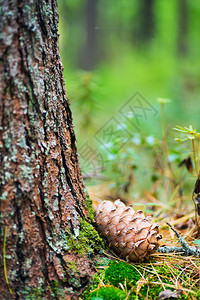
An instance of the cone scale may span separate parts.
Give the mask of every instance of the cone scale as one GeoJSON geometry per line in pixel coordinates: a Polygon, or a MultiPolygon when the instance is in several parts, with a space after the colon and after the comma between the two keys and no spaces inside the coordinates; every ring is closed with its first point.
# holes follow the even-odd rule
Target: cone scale
{"type": "Polygon", "coordinates": [[[97,207],[95,211],[95,221],[99,232],[109,243],[109,247],[113,249],[118,255],[127,261],[141,261],[148,257],[155,252],[158,247],[158,240],[162,238],[159,232],[159,225],[151,222],[152,217],[145,217],[144,213],[140,210],[136,211],[130,206],[126,206],[124,203],[117,199],[114,203],[110,201],[104,201],[99,205],[97,207]]]}

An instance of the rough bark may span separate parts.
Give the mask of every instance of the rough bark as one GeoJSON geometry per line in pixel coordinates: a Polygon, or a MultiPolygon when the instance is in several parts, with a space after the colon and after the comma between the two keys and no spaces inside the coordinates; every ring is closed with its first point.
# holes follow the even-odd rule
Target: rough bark
{"type": "Polygon", "coordinates": [[[87,281],[92,271],[90,261],[83,252],[82,257],[69,247],[68,238],[76,240],[80,229],[80,220],[84,218],[88,219],[87,197],[80,171],[74,132],[69,104],[66,94],[63,70],[58,47],[58,17],[56,0],[4,0],[1,4],[1,13],[0,74],[1,78],[0,125],[1,138],[0,143],[1,160],[0,177],[0,208],[1,216],[0,221],[1,231],[0,264],[0,299],[29,299],[30,295],[47,299],[76,299],[78,293],[87,281]],[[6,263],[7,275],[12,292],[12,296],[6,283],[3,259],[6,263]],[[77,266],[76,272],[72,272],[72,263],[77,266]],[[5,243],[6,256],[3,252],[3,239],[5,243]],[[5,228],[7,232],[5,237],[5,228]]]}

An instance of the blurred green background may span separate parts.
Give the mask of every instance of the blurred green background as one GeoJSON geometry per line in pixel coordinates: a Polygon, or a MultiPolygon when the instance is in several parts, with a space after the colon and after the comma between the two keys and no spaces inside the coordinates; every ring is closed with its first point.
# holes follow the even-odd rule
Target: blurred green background
{"type": "MultiPolygon", "coordinates": [[[[171,99],[171,103],[165,105],[166,130],[169,140],[174,143],[173,135],[171,129],[177,125],[199,127],[200,62],[200,2],[195,0],[140,0],[136,1],[120,0],[58,0],[60,44],[60,51],[63,64],[67,90],[71,105],[79,151],[81,158],[81,150],[87,140],[91,148],[96,149],[101,152],[105,145],[97,139],[97,133],[112,116],[117,120],[116,128],[122,125],[127,126],[119,109],[138,91],[146,110],[146,117],[137,106],[134,111],[137,125],[130,130],[134,136],[149,136],[155,138],[162,138],[160,106],[156,98],[166,98],[171,99]]],[[[112,159],[109,155],[114,153],[108,151],[107,158],[112,159]]],[[[137,98],[134,106],[138,105],[137,98]]],[[[114,142],[111,138],[112,147],[114,142]]]]}
{"type": "MultiPolygon", "coordinates": [[[[137,90],[149,101],[157,107],[156,100],[159,97],[169,98],[173,100],[167,109],[167,120],[172,126],[178,124],[187,125],[191,122],[194,126],[198,126],[200,79],[200,39],[199,35],[200,25],[200,2],[193,0],[142,0],[138,1],[118,0],[58,0],[58,6],[60,18],[59,30],[60,34],[60,51],[65,70],[65,78],[74,118],[77,134],[81,131],[78,124],[84,122],[83,118],[87,119],[86,127],[94,126],[94,130],[100,126],[102,122],[115,113],[137,90]],[[88,70],[91,74],[83,74],[88,70]],[[87,85],[83,92],[84,84],[87,85]],[[90,115],[86,117],[87,111],[90,115]]],[[[148,129],[155,131],[155,121],[148,120],[148,129]]],[[[85,128],[85,132],[93,130],[85,128]]]]}

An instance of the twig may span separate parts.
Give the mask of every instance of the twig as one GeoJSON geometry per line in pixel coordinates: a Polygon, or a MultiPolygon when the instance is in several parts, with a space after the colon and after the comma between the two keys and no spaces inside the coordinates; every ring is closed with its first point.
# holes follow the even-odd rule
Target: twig
{"type": "Polygon", "coordinates": [[[157,252],[166,253],[177,252],[181,254],[181,255],[185,255],[187,256],[192,255],[197,257],[200,256],[200,248],[198,247],[193,247],[189,246],[187,242],[185,240],[177,231],[172,225],[167,222],[166,222],[169,227],[174,231],[182,247],[168,246],[162,246],[157,249],[157,252]]]}
{"type": "Polygon", "coordinates": [[[12,290],[11,290],[7,275],[6,260],[6,240],[7,230],[7,226],[5,226],[4,240],[3,245],[3,259],[4,269],[4,273],[7,285],[10,292],[10,294],[12,294],[12,290]]]}

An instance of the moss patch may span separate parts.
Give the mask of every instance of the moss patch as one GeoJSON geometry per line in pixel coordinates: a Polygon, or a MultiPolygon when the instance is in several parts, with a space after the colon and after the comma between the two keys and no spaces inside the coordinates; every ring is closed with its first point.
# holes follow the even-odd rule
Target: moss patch
{"type": "Polygon", "coordinates": [[[105,274],[105,279],[107,280],[115,286],[117,287],[119,284],[120,283],[124,285],[125,282],[125,280],[128,285],[130,288],[130,284],[135,285],[140,278],[141,277],[139,273],[136,268],[129,264],[121,261],[111,261],[109,265],[109,268],[106,269],[105,274]]]}
{"type": "MultiPolygon", "coordinates": [[[[99,299],[101,298],[102,300],[113,299],[117,300],[126,299],[128,290],[133,286],[136,286],[137,282],[141,277],[139,273],[135,267],[125,262],[119,261],[110,261],[107,267],[102,269],[97,273],[94,276],[93,280],[88,288],[84,292],[82,295],[82,299],[87,300],[92,300],[98,297],[99,299]],[[104,286],[101,285],[104,284],[104,286]],[[124,291],[123,288],[121,288],[124,287],[124,291]]],[[[135,295],[136,294],[132,293],[132,298],[127,299],[134,299],[135,295]]],[[[106,266],[108,261],[106,259],[106,266]]],[[[104,259],[101,261],[104,262],[104,259]]],[[[102,265],[101,263],[98,265],[102,265]]]]}
{"type": "Polygon", "coordinates": [[[68,238],[68,245],[71,250],[73,249],[75,252],[81,255],[85,253],[89,256],[96,252],[101,252],[104,248],[104,244],[98,233],[92,225],[90,224],[85,220],[81,220],[80,225],[80,229],[78,237],[75,238],[72,234],[68,238]]]}
{"type": "MultiPolygon", "coordinates": [[[[163,285],[169,289],[175,290],[173,283],[171,271],[167,264],[148,263],[150,264],[141,263],[140,265],[132,265],[128,263],[120,261],[110,261],[108,266],[106,262],[103,269],[102,263],[99,272],[95,274],[90,284],[84,292],[81,297],[84,300],[100,300],[113,299],[117,300],[124,299],[130,300],[135,299],[139,300],[148,299],[152,300],[157,299],[160,292],[163,291],[163,285]],[[162,283],[158,280],[158,276],[162,283]]],[[[183,280],[181,284],[183,288],[187,288],[187,283],[191,274],[184,274],[180,271],[184,268],[184,265],[180,266],[173,263],[176,279],[179,275],[183,280]]],[[[191,299],[195,296],[198,300],[200,293],[197,283],[196,289],[196,293],[184,292],[179,296],[181,300],[191,299]]]]}
{"type": "Polygon", "coordinates": [[[103,287],[91,293],[91,300],[110,300],[124,300],[126,297],[127,296],[125,292],[115,287],[103,287]]]}
{"type": "Polygon", "coordinates": [[[89,197],[88,195],[85,200],[86,202],[87,207],[89,215],[89,217],[91,220],[92,222],[94,219],[94,211],[92,207],[92,201],[89,197]]]}

